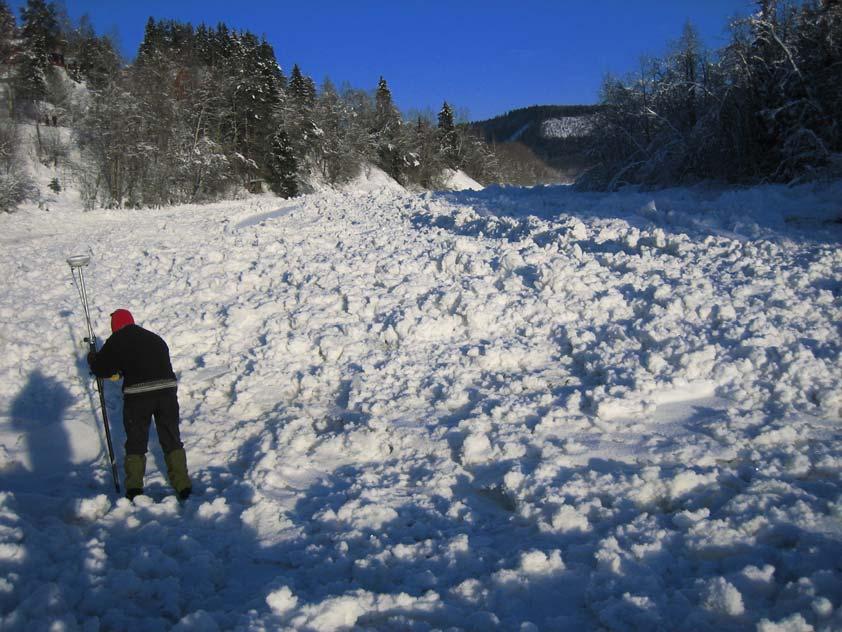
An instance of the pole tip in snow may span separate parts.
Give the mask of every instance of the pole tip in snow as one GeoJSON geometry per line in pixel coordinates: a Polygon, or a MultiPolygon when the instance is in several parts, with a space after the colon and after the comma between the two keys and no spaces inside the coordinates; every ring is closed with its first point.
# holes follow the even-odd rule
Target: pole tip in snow
{"type": "Polygon", "coordinates": [[[67,260],[68,265],[72,268],[79,268],[84,267],[88,265],[90,261],[90,255],[75,255],[74,256],[68,257],[67,260]]]}

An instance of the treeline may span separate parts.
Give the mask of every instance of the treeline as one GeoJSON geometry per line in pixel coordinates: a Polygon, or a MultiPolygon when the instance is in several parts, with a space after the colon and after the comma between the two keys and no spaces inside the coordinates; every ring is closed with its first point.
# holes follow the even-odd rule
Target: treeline
{"type": "Polygon", "coordinates": [[[13,121],[37,123],[39,157],[45,164],[72,163],[72,173],[88,206],[141,207],[218,199],[243,189],[266,187],[284,197],[305,193],[315,180],[336,185],[356,177],[365,166],[375,164],[403,185],[421,188],[440,187],[448,169],[463,169],[481,182],[495,179],[497,165],[489,146],[454,118],[453,109],[445,101],[437,117],[421,113],[406,120],[394,103],[386,80],[381,77],[375,92],[346,87],[339,89],[327,80],[319,87],[295,65],[288,78],[280,69],[271,44],[247,31],[149,19],[135,62],[123,64],[112,40],[96,34],[87,20],[73,27],[54,4],[29,0],[22,11],[19,27],[4,1],[0,0],[0,51],[11,94],[7,95],[13,121]],[[61,137],[55,125],[73,130],[72,138],[61,137]]]}
{"type": "Polygon", "coordinates": [[[730,42],[716,53],[704,49],[694,29],[689,25],[666,57],[641,61],[639,74],[622,79],[608,77],[602,86],[601,109],[597,115],[589,154],[596,166],[579,180],[580,188],[611,189],[629,183],[656,186],[691,183],[704,178],[732,182],[796,182],[819,177],[840,177],[842,168],[842,5],[836,0],[806,0],[794,5],[761,0],[754,15],[731,23],[730,42]]]}

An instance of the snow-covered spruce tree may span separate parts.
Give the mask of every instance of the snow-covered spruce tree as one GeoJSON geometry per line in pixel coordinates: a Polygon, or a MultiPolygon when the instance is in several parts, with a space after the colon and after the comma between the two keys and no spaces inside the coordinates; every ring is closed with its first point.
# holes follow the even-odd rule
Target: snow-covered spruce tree
{"type": "Polygon", "coordinates": [[[240,79],[245,70],[245,55],[238,34],[228,29],[222,22],[214,30],[201,26],[197,28],[192,48],[192,64],[188,82],[184,85],[185,105],[194,109],[194,140],[204,138],[225,156],[228,164],[216,180],[218,187],[207,186],[206,193],[196,193],[199,197],[211,194],[211,190],[217,187],[219,196],[223,194],[228,185],[245,184],[259,172],[257,162],[248,154],[253,148],[248,145],[247,134],[248,124],[243,122],[247,109],[243,107],[243,94],[240,79]]]}
{"type": "Polygon", "coordinates": [[[17,24],[13,14],[4,0],[0,0],[0,64],[7,65],[11,61],[11,57],[14,50],[14,43],[18,36],[17,24]]]}
{"type": "MultiPolygon", "coordinates": [[[[294,155],[298,170],[296,190],[301,190],[307,179],[309,170],[318,167],[321,140],[321,129],[315,124],[317,96],[314,80],[302,73],[299,66],[295,64],[292,69],[281,112],[282,124],[287,140],[294,155]]],[[[273,161],[275,153],[273,140],[273,161]]]]}
{"type": "Polygon", "coordinates": [[[31,115],[35,114],[33,107],[35,102],[43,100],[47,94],[47,75],[50,69],[50,55],[56,51],[60,38],[60,34],[54,6],[41,0],[28,0],[26,6],[21,9],[22,22],[20,31],[21,47],[16,59],[16,73],[12,83],[17,109],[31,115]]]}
{"type": "Polygon", "coordinates": [[[106,36],[97,36],[88,16],[81,16],[79,26],[65,35],[67,50],[66,56],[74,62],[67,67],[68,72],[74,80],[85,83],[89,90],[97,90],[102,88],[115,77],[121,66],[122,62],[119,53],[110,38],[106,36]]]}
{"type": "Polygon", "coordinates": [[[459,169],[461,160],[461,138],[456,129],[453,110],[446,100],[438,114],[438,127],[439,151],[447,167],[454,169],[459,169]]]}
{"type": "Polygon", "coordinates": [[[282,101],[286,80],[276,60],[272,47],[264,40],[258,40],[252,33],[244,32],[234,36],[234,53],[231,58],[232,66],[240,72],[239,80],[233,86],[234,143],[236,151],[245,158],[240,167],[241,180],[245,183],[261,174],[265,165],[271,160],[273,136],[278,127],[278,113],[282,106],[282,101]],[[249,166],[252,162],[255,166],[253,171],[249,166]]]}
{"type": "Polygon", "coordinates": [[[144,32],[144,36],[139,47],[137,56],[137,60],[140,64],[149,56],[163,48],[164,44],[164,38],[162,32],[162,27],[159,27],[158,23],[154,18],[150,16],[147,21],[144,32]]]}
{"type": "Polygon", "coordinates": [[[393,102],[391,92],[385,79],[381,75],[375,94],[375,107],[372,131],[376,148],[378,165],[389,175],[400,183],[404,181],[403,175],[408,163],[406,148],[402,142],[402,122],[400,114],[393,102]]]}
{"type": "MultiPolygon", "coordinates": [[[[315,84],[311,78],[303,74],[296,63],[292,69],[288,86],[288,96],[290,101],[299,109],[308,108],[312,109],[315,105],[317,93],[315,84]]],[[[302,114],[299,112],[292,113],[296,115],[302,114]]]]}
{"type": "Polygon", "coordinates": [[[282,128],[272,138],[272,156],[268,167],[269,175],[268,182],[272,191],[282,197],[289,198],[298,194],[298,164],[293,146],[287,133],[282,128]]]}

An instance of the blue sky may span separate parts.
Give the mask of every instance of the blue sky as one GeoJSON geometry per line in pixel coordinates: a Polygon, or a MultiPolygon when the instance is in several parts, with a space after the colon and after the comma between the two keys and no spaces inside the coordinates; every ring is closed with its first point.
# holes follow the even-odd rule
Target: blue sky
{"type": "MultiPolygon", "coordinates": [[[[253,0],[66,0],[67,11],[74,20],[87,12],[99,33],[118,31],[125,56],[134,57],[148,16],[209,24],[225,21],[230,27],[266,36],[287,75],[295,62],[319,84],[326,77],[364,89],[374,88],[380,75],[386,77],[398,106],[405,112],[412,109],[438,109],[445,98],[473,120],[486,118],[528,105],[595,103],[604,73],[622,74],[635,68],[642,54],[662,54],[668,42],[678,37],[686,20],[693,22],[708,45],[715,48],[726,42],[725,27],[730,17],[752,11],[750,0],[522,0],[518,1],[478,0],[394,0],[390,1],[356,0],[261,1],[253,0]]],[[[25,1],[15,0],[8,4],[17,10],[25,1]]]]}

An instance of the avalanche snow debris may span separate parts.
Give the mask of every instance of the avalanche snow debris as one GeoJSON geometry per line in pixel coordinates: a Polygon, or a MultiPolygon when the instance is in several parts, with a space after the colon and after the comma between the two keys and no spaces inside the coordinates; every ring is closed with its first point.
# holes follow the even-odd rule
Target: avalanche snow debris
{"type": "MultiPolygon", "coordinates": [[[[285,203],[267,196],[200,207],[79,213],[72,200],[46,214],[33,207],[0,219],[4,236],[0,390],[0,629],[343,630],[415,629],[610,630],[688,629],[829,630],[842,628],[842,448],[840,444],[842,273],[839,224],[821,222],[837,213],[842,186],[578,194],[564,187],[413,195],[370,176],[353,191],[323,191],[285,203]],[[170,494],[154,440],[149,458],[146,496],[115,501],[104,493],[110,485],[80,340],[82,318],[63,263],[83,243],[90,245],[93,319],[102,335],[111,309],[122,305],[170,341],[182,399],[183,434],[197,493],[182,506],[170,494]],[[814,221],[792,223],[793,208],[814,221]]],[[[119,383],[105,385],[117,443],[122,443],[119,383]]]]}

